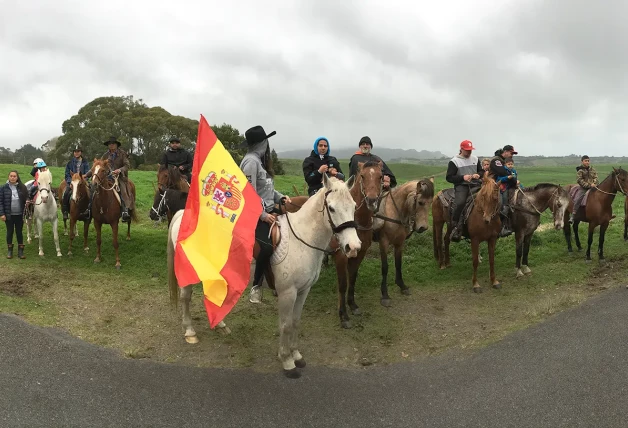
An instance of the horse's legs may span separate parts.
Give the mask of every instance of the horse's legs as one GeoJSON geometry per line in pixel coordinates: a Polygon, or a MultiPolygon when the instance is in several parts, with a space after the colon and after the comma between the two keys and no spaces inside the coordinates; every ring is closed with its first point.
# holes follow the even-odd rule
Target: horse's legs
{"type": "Polygon", "coordinates": [[[348,266],[349,280],[347,296],[347,303],[351,309],[353,315],[361,315],[361,310],[355,302],[355,285],[357,281],[359,267],[366,253],[366,249],[358,253],[357,257],[348,260],[348,266]]]}
{"type": "Polygon", "coordinates": [[[90,222],[89,220],[85,220],[83,223],[83,228],[84,228],[83,232],[84,240],[84,252],[88,252],[89,251],[88,242],[88,235],[90,222]]]}
{"type": "Polygon", "coordinates": [[[608,227],[608,222],[607,222],[600,225],[600,232],[599,241],[598,252],[599,260],[603,261],[604,259],[605,261],[604,254],[604,249],[605,233],[608,227]]]}
{"type": "Polygon", "coordinates": [[[55,246],[57,254],[57,257],[61,257],[62,255],[59,242],[58,225],[58,221],[57,217],[54,217],[52,221],[53,234],[55,246]]]}
{"type": "Polygon", "coordinates": [[[444,267],[446,268],[451,267],[450,256],[450,241],[451,243],[450,237],[453,229],[448,223],[447,225],[447,229],[444,238],[444,267]]]}
{"type": "Polygon", "coordinates": [[[573,250],[571,240],[571,225],[569,221],[565,221],[564,224],[563,231],[567,244],[567,248],[568,252],[573,252],[573,250]]]}
{"type": "Polygon", "coordinates": [[[525,276],[521,270],[521,263],[523,254],[524,242],[525,237],[520,230],[515,230],[516,254],[516,277],[519,278],[525,276]]]}
{"type": "Polygon", "coordinates": [[[351,328],[351,324],[348,316],[348,312],[346,306],[347,276],[347,269],[348,261],[347,257],[337,251],[333,256],[335,261],[338,283],[338,313],[340,318],[341,326],[344,328],[351,328]]]}
{"type": "Polygon", "coordinates": [[[593,222],[589,222],[587,246],[586,257],[586,262],[591,261],[591,259],[590,252],[593,241],[593,234],[595,229],[597,225],[593,222]]]}
{"type": "Polygon", "coordinates": [[[41,218],[37,218],[36,222],[37,224],[37,228],[39,239],[39,256],[44,256],[43,245],[43,221],[41,218]]]}
{"type": "MultiPolygon", "coordinates": [[[[64,230],[63,234],[64,236],[68,236],[67,225],[67,219],[65,218],[63,218],[63,224],[64,230]]],[[[70,234],[72,233],[72,226],[70,225],[70,234]]],[[[71,222],[70,220],[70,224],[71,224],[72,224],[71,222]]]]}
{"type": "Polygon", "coordinates": [[[94,226],[96,230],[97,257],[94,259],[94,263],[100,263],[101,261],[101,245],[102,241],[101,237],[102,225],[103,224],[98,221],[94,220],[94,226]]]}
{"type": "Polygon", "coordinates": [[[129,221],[127,225],[128,225],[127,232],[126,240],[128,241],[131,240],[130,232],[131,226],[131,221],[129,221]]]}
{"type": "Polygon", "coordinates": [[[190,304],[191,298],[193,291],[193,285],[187,285],[189,286],[179,288],[180,292],[179,297],[181,303],[182,309],[182,325],[185,330],[185,339],[187,343],[193,344],[198,343],[198,339],[195,331],[192,325],[192,322],[190,310],[190,304]]]}
{"type": "Polygon", "coordinates": [[[113,246],[115,251],[116,263],[115,267],[119,270],[121,266],[119,255],[118,230],[119,226],[119,225],[118,221],[114,221],[111,225],[113,238],[113,246]]]}
{"type": "Polygon", "coordinates": [[[490,280],[493,288],[499,289],[501,288],[501,284],[496,278],[494,264],[495,254],[496,238],[492,238],[488,240],[489,265],[490,271],[490,280]]]}
{"type": "Polygon", "coordinates": [[[404,242],[402,241],[401,243],[397,242],[394,243],[395,267],[396,272],[395,281],[399,287],[402,294],[406,295],[410,295],[409,287],[404,283],[402,275],[402,259],[404,242]]]}
{"type": "Polygon", "coordinates": [[[381,264],[381,273],[382,277],[381,282],[381,299],[380,301],[383,306],[387,307],[391,307],[391,302],[388,293],[387,283],[388,265],[387,253],[388,249],[388,241],[386,236],[380,236],[379,243],[380,254],[381,264]]]}
{"type": "Polygon", "coordinates": [[[26,215],[26,226],[27,238],[27,242],[29,245],[32,241],[31,237],[32,227],[32,219],[27,216],[29,215],[26,215]]]}
{"type": "Polygon", "coordinates": [[[290,347],[296,368],[305,368],[306,363],[302,355],[298,350],[298,337],[303,306],[308,295],[311,287],[307,287],[307,288],[298,292],[297,295],[294,307],[293,318],[293,328],[291,338],[290,347]]]}
{"type": "Polygon", "coordinates": [[[443,242],[442,230],[443,228],[443,223],[433,218],[433,242],[434,256],[438,263],[440,269],[444,269],[443,242]]]}
{"type": "MultiPolygon", "coordinates": [[[[482,292],[481,288],[477,280],[477,270],[479,262],[478,258],[479,256],[479,245],[480,243],[478,238],[472,238],[471,243],[472,252],[473,266],[473,276],[472,280],[473,286],[473,292],[482,292]]],[[[490,256],[490,250],[489,253],[490,256]]]]}
{"type": "Polygon", "coordinates": [[[523,254],[522,265],[521,270],[523,274],[530,274],[531,272],[528,261],[529,252],[531,244],[532,234],[531,234],[524,236],[523,243],[523,254]]]}
{"type": "Polygon", "coordinates": [[[279,323],[280,336],[279,339],[279,350],[278,354],[283,366],[284,372],[288,377],[295,378],[300,376],[295,364],[291,349],[290,348],[294,323],[294,310],[297,297],[297,291],[292,285],[289,289],[280,291],[278,297],[279,323]]]}
{"type": "Polygon", "coordinates": [[[578,251],[580,251],[583,249],[582,248],[579,237],[579,223],[578,221],[574,221],[573,226],[574,238],[578,251]]]}

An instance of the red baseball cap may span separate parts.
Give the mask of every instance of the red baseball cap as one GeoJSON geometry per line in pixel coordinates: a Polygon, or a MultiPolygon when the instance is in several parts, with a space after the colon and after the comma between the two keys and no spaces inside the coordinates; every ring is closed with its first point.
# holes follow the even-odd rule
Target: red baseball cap
{"type": "Polygon", "coordinates": [[[475,150],[475,147],[473,147],[472,142],[468,140],[465,140],[460,143],[460,149],[465,150],[475,150]]]}

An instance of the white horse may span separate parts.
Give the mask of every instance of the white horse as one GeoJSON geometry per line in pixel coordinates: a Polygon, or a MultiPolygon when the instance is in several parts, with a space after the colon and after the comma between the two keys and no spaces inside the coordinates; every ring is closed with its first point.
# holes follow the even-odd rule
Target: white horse
{"type": "MultiPolygon", "coordinates": [[[[299,326],[303,306],[312,285],[318,280],[324,255],[333,235],[337,237],[341,250],[349,257],[356,257],[361,247],[361,242],[358,237],[354,220],[356,205],[350,193],[353,178],[346,184],[334,178],[323,175],[323,188],[305,202],[298,212],[279,216],[278,221],[281,226],[281,241],[271,262],[278,302],[280,336],[279,341],[279,355],[286,377],[297,378],[301,374],[297,369],[305,367],[306,363],[297,347],[299,326]]],[[[171,299],[176,306],[177,300],[177,290],[180,289],[179,298],[183,307],[183,326],[187,343],[197,343],[196,334],[192,326],[189,307],[192,291],[192,285],[179,288],[174,271],[174,254],[181,221],[184,211],[180,210],[173,216],[168,235],[168,278],[171,299]]]]}
{"type": "Polygon", "coordinates": [[[42,231],[44,222],[51,222],[53,231],[55,245],[58,257],[62,256],[59,244],[58,228],[57,205],[54,195],[52,193],[52,173],[48,170],[38,172],[38,191],[34,201],[33,220],[27,219],[27,241],[30,245],[31,241],[32,223],[36,221],[37,227],[37,233],[39,240],[39,256],[44,256],[43,245],[43,233],[42,231]]]}

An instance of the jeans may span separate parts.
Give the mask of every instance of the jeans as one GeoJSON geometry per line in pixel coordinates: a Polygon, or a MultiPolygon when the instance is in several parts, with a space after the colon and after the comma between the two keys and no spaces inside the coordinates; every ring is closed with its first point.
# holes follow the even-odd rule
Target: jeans
{"type": "Polygon", "coordinates": [[[15,232],[19,246],[23,244],[23,215],[6,215],[6,224],[7,228],[6,239],[7,244],[13,244],[13,236],[14,232],[15,232]]]}

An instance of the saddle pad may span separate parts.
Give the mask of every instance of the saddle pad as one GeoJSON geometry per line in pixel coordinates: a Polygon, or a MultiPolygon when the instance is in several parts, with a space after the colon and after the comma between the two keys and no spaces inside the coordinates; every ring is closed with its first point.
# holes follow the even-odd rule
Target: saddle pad
{"type": "Polygon", "coordinates": [[[271,265],[275,265],[279,264],[284,261],[288,253],[289,247],[289,229],[290,227],[287,220],[285,215],[281,215],[277,217],[277,226],[273,227],[279,227],[281,238],[280,242],[278,246],[273,253],[270,261],[271,265]]]}
{"type": "Polygon", "coordinates": [[[438,193],[438,196],[443,206],[447,208],[453,202],[455,194],[455,190],[453,188],[449,188],[443,190],[438,193]]]}
{"type": "Polygon", "coordinates": [[[582,199],[581,203],[580,201],[580,206],[586,206],[587,199],[590,192],[590,189],[585,191],[581,186],[575,186],[569,191],[570,196],[574,203],[577,203],[579,199],[582,199]]]}

